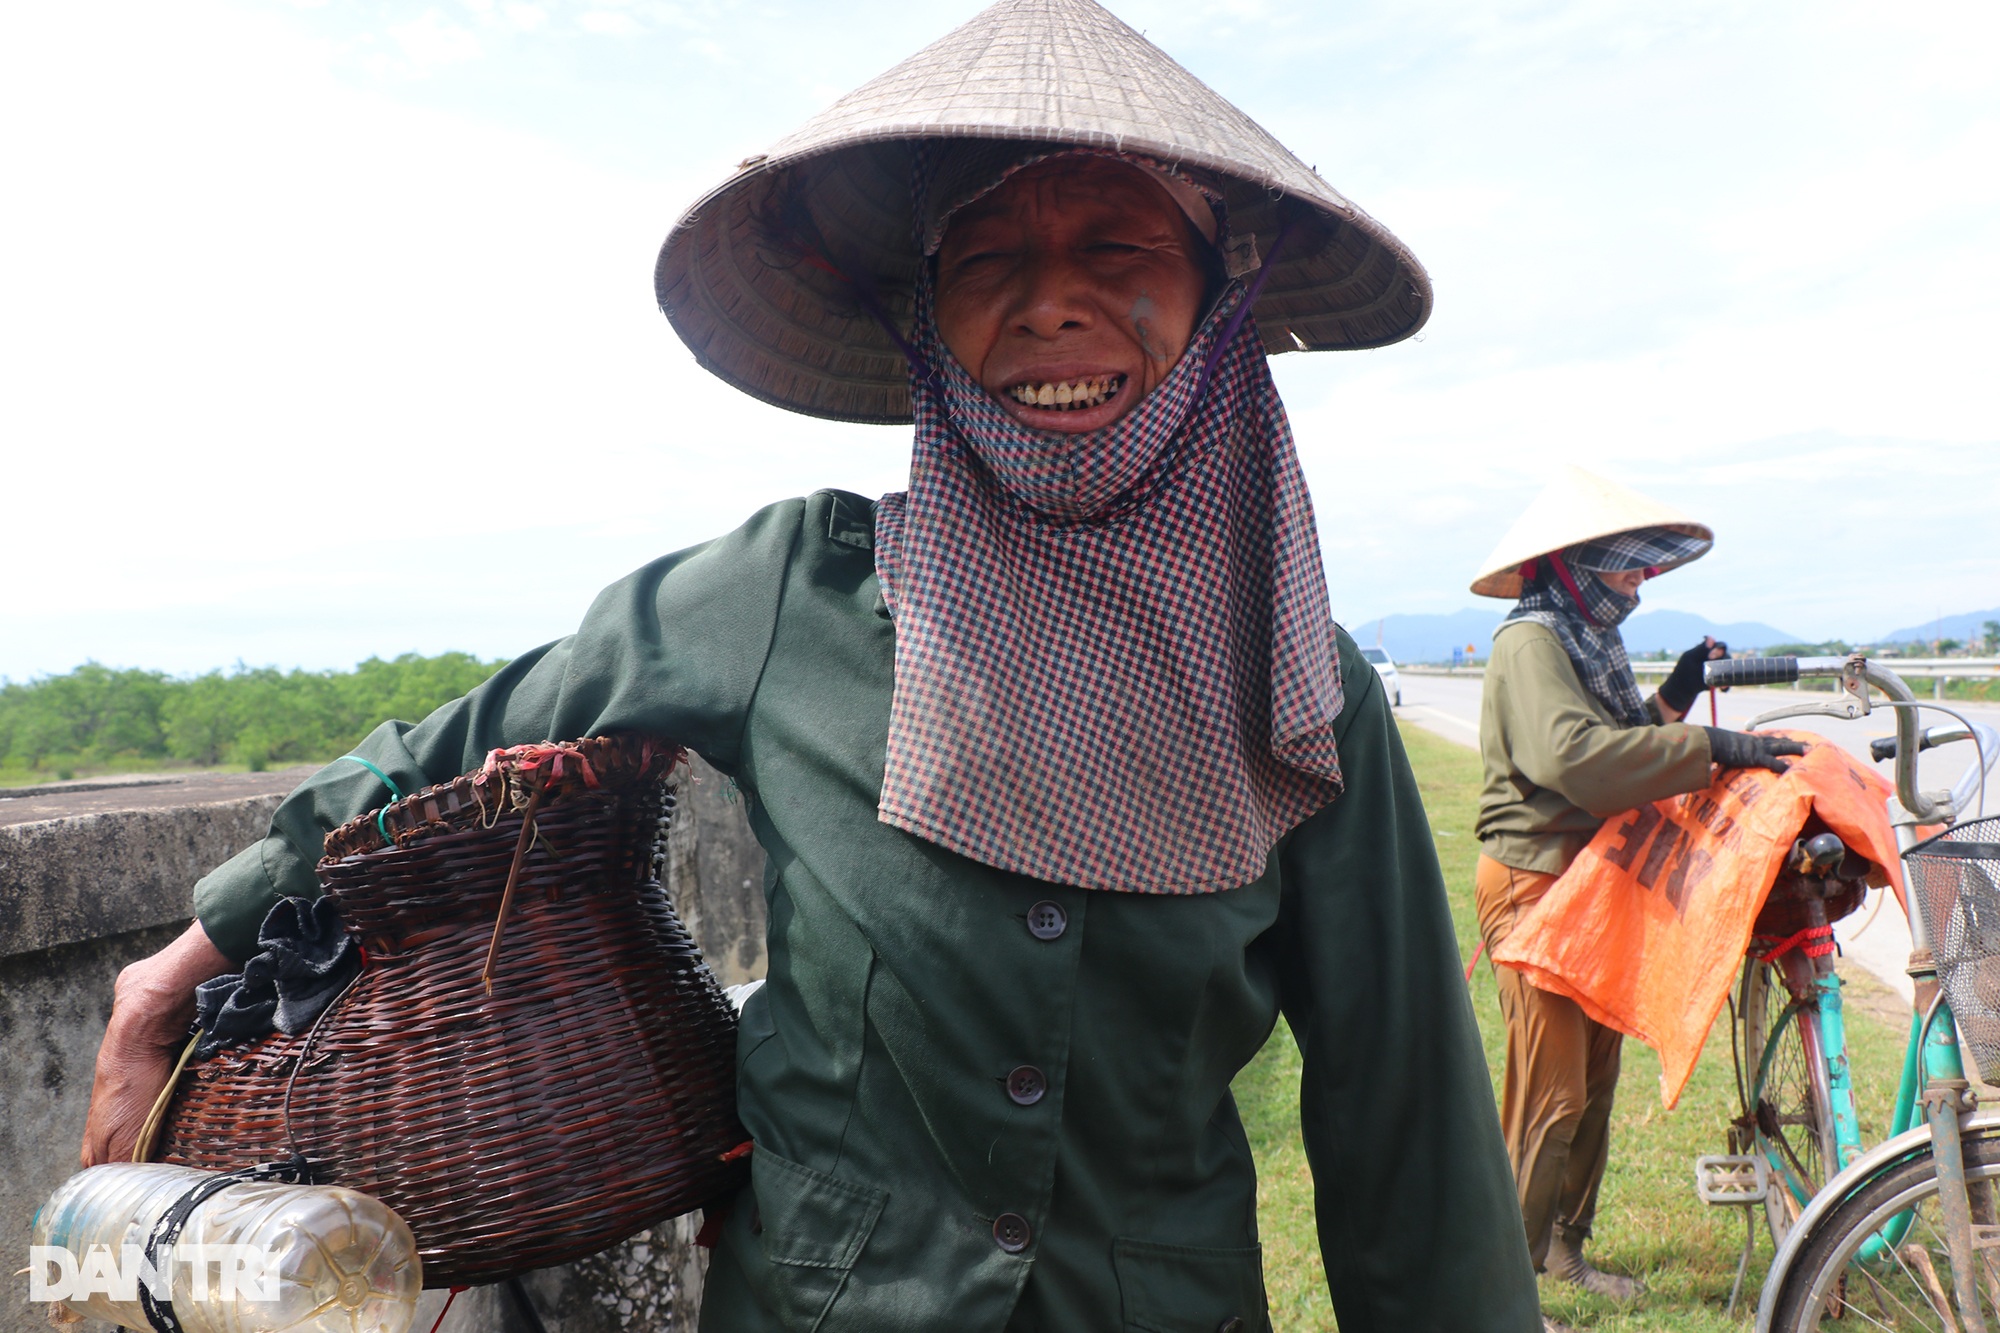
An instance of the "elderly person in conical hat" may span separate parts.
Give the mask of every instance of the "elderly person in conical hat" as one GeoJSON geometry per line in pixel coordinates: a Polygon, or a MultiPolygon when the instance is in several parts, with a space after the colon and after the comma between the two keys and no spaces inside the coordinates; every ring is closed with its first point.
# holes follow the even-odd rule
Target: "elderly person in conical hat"
{"type": "MultiPolygon", "coordinates": [[[[1491,953],[1585,847],[1607,817],[1646,803],[1710,786],[1712,765],[1785,769],[1784,756],[1804,753],[1796,741],[1680,723],[1702,687],[1702,663],[1728,651],[1711,639],[1687,649],[1655,695],[1641,698],[1618,627],[1636,609],[1643,581],[1704,556],[1713,545],[1713,531],[1672,509],[1576,467],[1559,474],[1502,540],[1471,586],[1476,594],[1519,600],[1494,636],[1483,685],[1480,737],[1485,771],[1477,828],[1482,850],[1474,883],[1484,945],[1491,953]]],[[[1512,969],[1494,969],[1508,1034],[1501,1116],[1536,1269],[1600,1294],[1629,1300],[1640,1290],[1635,1279],[1599,1270],[1583,1257],[1608,1156],[1609,1124],[1623,1038],[1562,996],[1537,990],[1512,969]]]]}
{"type": "MultiPolygon", "coordinates": [[[[756,1140],[749,1187],[718,1203],[702,1325],[715,1330],[1266,1329],[1253,1160],[1228,1089],[1283,1014],[1304,1050],[1302,1114],[1334,1307],[1346,1329],[1526,1331],[1538,1327],[1532,1274],[1429,829],[1379,680],[1330,617],[1314,518],[1266,352],[1383,345],[1418,329],[1431,305],[1426,276],[1402,246],[1239,112],[1090,0],[1007,0],[838,103],[697,203],[668,236],[656,274],[662,308],[704,366],[758,398],[822,418],[915,425],[909,490],[876,501],[834,490],[772,505],[730,535],[650,564],[603,593],[573,637],[534,651],[417,726],[387,725],[356,751],[409,790],[461,772],[497,745],[617,730],[673,736],[735,778],[769,858],[769,978],[741,1013],[739,1112],[756,1140]]],[[[319,836],[381,797],[373,774],[342,763],[309,780],[278,812],[269,838],[201,881],[196,928],[144,976],[152,991],[242,956],[275,894],[309,892],[319,836]]],[[[159,1014],[135,1004],[113,1016],[88,1151],[116,1153],[125,1103],[150,1099],[159,1014]]]]}

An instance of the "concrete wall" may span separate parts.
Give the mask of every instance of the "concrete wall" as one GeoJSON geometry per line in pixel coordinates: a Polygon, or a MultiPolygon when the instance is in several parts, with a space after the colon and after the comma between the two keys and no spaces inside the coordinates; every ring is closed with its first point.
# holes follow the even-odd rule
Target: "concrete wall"
{"type": "MultiPolygon", "coordinates": [[[[108,1019],[113,983],[121,967],[158,949],[186,928],[190,886],[204,871],[262,835],[279,800],[306,771],[64,784],[0,795],[0,1271],[9,1274],[0,1303],[0,1333],[46,1330],[44,1311],[26,1301],[26,1243],[29,1218],[49,1193],[75,1170],[98,1044],[108,1019]]],[[[477,1288],[458,1296],[440,1333],[584,1333],[676,1333],[694,1328],[706,1255],[691,1245],[699,1216],[670,1221],[597,1256],[525,1277],[518,1288],[477,1288]]],[[[698,761],[680,780],[680,809],[667,848],[668,887],[676,907],[723,984],[734,984],[764,975],[763,853],[749,833],[741,801],[728,781],[698,761]]],[[[419,1310],[418,1333],[431,1329],[446,1293],[429,1292],[419,1310]]],[[[110,1327],[90,1321],[71,1327],[89,1333],[110,1327]]]]}

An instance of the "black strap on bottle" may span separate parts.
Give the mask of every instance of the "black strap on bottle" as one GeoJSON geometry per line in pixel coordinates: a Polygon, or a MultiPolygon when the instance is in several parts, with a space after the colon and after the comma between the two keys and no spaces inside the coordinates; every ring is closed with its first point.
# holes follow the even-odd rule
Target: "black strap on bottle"
{"type": "MultiPolygon", "coordinates": [[[[259,1165],[210,1176],[195,1183],[161,1214],[148,1236],[142,1253],[150,1273],[165,1275],[172,1270],[161,1270],[158,1255],[170,1255],[194,1209],[224,1188],[237,1183],[272,1180],[296,1184],[314,1184],[313,1166],[302,1156],[296,1155],[287,1161],[259,1165]]],[[[141,1281],[137,1293],[142,1310],[155,1333],[185,1333],[173,1310],[170,1293],[166,1300],[156,1299],[148,1282],[141,1281]]]]}

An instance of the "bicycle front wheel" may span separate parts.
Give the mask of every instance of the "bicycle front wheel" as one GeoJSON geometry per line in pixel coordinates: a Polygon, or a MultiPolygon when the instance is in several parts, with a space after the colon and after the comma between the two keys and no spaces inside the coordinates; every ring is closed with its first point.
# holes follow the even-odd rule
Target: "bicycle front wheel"
{"type": "Polygon", "coordinates": [[[1795,952],[1777,961],[1746,959],[1738,997],[1744,1056],[1741,1093],[1751,1149],[1771,1167],[1771,1189],[1766,1201],[1767,1220],[1775,1243],[1780,1244],[1807,1203],[1829,1177],[1827,1163],[1838,1160],[1824,1048],[1816,1003],[1799,1004],[1794,993],[1813,997],[1811,962],[1795,952]],[[1785,968],[1796,974],[1788,986],[1785,968]]]}
{"type": "MultiPolygon", "coordinates": [[[[1948,1237],[1938,1207],[1935,1163],[1929,1148],[1884,1170],[1812,1226],[1777,1295],[1771,1327],[1775,1333],[1807,1333],[1820,1329],[1961,1330],[1968,1323],[1957,1303],[1948,1237]],[[1890,1225],[1905,1210],[1912,1215],[1893,1246],[1875,1238],[1886,1229],[1892,1239],[1904,1224],[1890,1225]]],[[[2000,1191],[2000,1131],[1990,1129],[1968,1134],[1962,1143],[1973,1223],[1989,1227],[1994,1223],[1996,1191],[2000,1191]]],[[[1987,1329],[2000,1329],[2000,1252],[1977,1250],[1976,1296],[1987,1329]]]]}

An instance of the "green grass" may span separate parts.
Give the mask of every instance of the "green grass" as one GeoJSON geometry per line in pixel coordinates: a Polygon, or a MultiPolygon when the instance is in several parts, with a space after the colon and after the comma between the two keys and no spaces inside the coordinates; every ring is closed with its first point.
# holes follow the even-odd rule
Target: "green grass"
{"type": "MultiPolygon", "coordinates": [[[[186,760],[166,758],[137,758],[126,756],[103,760],[61,756],[40,767],[18,764],[0,763],[0,789],[28,788],[60,781],[117,776],[195,773],[230,773],[252,771],[252,765],[246,762],[227,762],[210,765],[199,765],[186,760]]],[[[266,764],[269,769],[293,767],[298,761],[288,760],[266,764]]]]}
{"type": "MultiPolygon", "coordinates": [[[[1692,1161],[1699,1155],[1726,1151],[1725,1128],[1737,1111],[1727,1009],[1675,1111],[1663,1111],[1658,1096],[1659,1061],[1652,1050],[1635,1041],[1625,1043],[1610,1162],[1589,1254],[1603,1267],[1644,1276],[1648,1294],[1628,1309],[1543,1279],[1544,1311],[1579,1329],[1656,1333],[1698,1333],[1749,1328],[1757,1290],[1772,1253],[1762,1226],[1736,1318],[1725,1318],[1724,1307],[1745,1236],[1741,1212],[1701,1204],[1692,1187],[1692,1161]]],[[[1334,1329],[1314,1222],[1311,1176],[1298,1135],[1297,1107],[1300,1055],[1282,1023],[1265,1049],[1237,1078],[1234,1089],[1259,1170],[1259,1217],[1273,1325],[1280,1332],[1334,1329]]],[[[1480,773],[1477,752],[1407,726],[1402,733],[1421,787],[1445,874],[1462,957],[1470,958],[1477,939],[1472,883],[1478,849],[1472,835],[1480,773]]],[[[1894,1015],[1895,999],[1880,985],[1843,969],[1851,984],[1849,1034],[1864,1143],[1886,1138],[1905,1030],[1877,1015],[1894,1015]]],[[[1472,997],[1496,1089],[1502,1072],[1504,1030],[1488,965],[1482,961],[1473,978],[1472,997]]]]}

